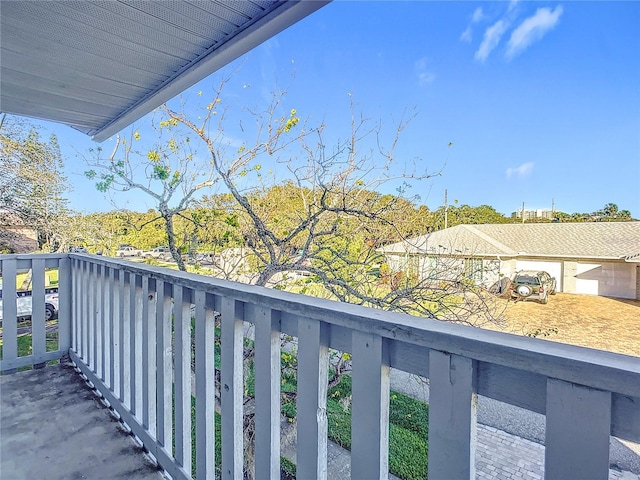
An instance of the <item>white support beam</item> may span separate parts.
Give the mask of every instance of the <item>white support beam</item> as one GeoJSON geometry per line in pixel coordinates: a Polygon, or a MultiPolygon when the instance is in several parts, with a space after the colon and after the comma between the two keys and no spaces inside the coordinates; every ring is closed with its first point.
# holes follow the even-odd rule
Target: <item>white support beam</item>
{"type": "Polygon", "coordinates": [[[229,297],[222,297],[219,302],[221,305],[220,312],[222,316],[221,323],[221,394],[222,416],[221,422],[222,446],[222,479],[229,480],[243,477],[243,409],[237,407],[243,403],[243,327],[244,305],[229,297]]]}
{"type": "Polygon", "coordinates": [[[328,379],[328,325],[320,321],[300,318],[298,322],[298,369],[297,373],[298,383],[297,408],[297,437],[296,470],[298,478],[315,478],[319,480],[327,479],[327,432],[328,428],[326,406],[328,379]]]}
{"type": "Polygon", "coordinates": [[[586,480],[606,480],[609,475],[609,449],[611,417],[611,393],[586,387],[555,379],[547,379],[546,435],[545,442],[545,480],[561,480],[571,478],[586,480]]]}
{"type": "Polygon", "coordinates": [[[378,335],[354,330],[352,334],[352,434],[351,477],[357,479],[388,479],[389,419],[389,364],[382,337],[378,335]]]}
{"type": "Polygon", "coordinates": [[[278,311],[274,311],[261,305],[253,305],[252,310],[253,316],[249,319],[255,323],[255,440],[255,466],[258,476],[275,480],[280,478],[280,329],[280,316],[278,311]]]}
{"type": "Polygon", "coordinates": [[[429,438],[428,475],[430,479],[476,479],[475,469],[477,396],[476,388],[477,367],[475,362],[469,358],[432,350],[429,354],[429,373],[430,387],[429,410],[429,438]]]}

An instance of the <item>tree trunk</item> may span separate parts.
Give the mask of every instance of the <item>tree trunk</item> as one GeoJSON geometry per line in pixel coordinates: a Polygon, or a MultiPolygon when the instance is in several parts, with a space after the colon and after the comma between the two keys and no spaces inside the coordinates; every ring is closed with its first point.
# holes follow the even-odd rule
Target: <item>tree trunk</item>
{"type": "Polygon", "coordinates": [[[173,258],[176,262],[178,267],[180,271],[186,271],[186,267],[180,253],[177,248],[175,238],[175,234],[173,228],[173,221],[172,219],[173,215],[169,213],[162,212],[162,216],[165,222],[165,229],[167,236],[168,240],[168,244],[171,254],[173,258]]]}

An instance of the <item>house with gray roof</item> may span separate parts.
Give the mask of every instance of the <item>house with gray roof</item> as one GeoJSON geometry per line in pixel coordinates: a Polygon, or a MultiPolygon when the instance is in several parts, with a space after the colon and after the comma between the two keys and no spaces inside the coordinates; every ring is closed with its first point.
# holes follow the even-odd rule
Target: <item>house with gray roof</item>
{"type": "Polygon", "coordinates": [[[460,225],[385,246],[380,249],[393,271],[411,271],[422,279],[462,273],[476,282],[489,288],[499,283],[501,278],[510,277],[518,270],[544,270],[556,278],[558,291],[634,299],[640,299],[640,222],[596,222],[588,223],[487,224],[481,225],[460,225]]]}

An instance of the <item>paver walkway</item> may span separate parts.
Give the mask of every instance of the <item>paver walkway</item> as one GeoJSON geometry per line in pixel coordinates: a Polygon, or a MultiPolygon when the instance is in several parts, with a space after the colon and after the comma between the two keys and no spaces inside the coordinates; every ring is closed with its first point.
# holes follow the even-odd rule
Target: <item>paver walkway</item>
{"type": "MultiPolygon", "coordinates": [[[[542,480],[544,476],[544,456],[545,446],[505,432],[489,426],[478,425],[476,459],[476,479],[516,480],[542,480]]],[[[609,480],[640,480],[640,476],[629,472],[621,472],[610,468],[609,475],[609,480]]]]}

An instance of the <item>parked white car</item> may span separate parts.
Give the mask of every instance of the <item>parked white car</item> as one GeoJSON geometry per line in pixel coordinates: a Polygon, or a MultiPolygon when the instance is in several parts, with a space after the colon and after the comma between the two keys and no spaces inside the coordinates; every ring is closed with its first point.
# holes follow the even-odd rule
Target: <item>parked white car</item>
{"type": "MultiPolygon", "coordinates": [[[[59,301],[58,288],[45,288],[45,317],[47,321],[55,318],[58,312],[59,301]]],[[[17,318],[27,318],[32,316],[32,291],[18,291],[17,294],[16,304],[17,308],[17,318]]],[[[0,285],[0,322],[3,318],[3,302],[1,284],[0,285]]]]}
{"type": "Polygon", "coordinates": [[[132,246],[124,246],[117,250],[115,256],[123,258],[124,257],[138,257],[142,256],[143,252],[143,251],[132,246]]]}
{"type": "Polygon", "coordinates": [[[142,256],[145,258],[153,258],[163,260],[171,260],[172,256],[169,247],[165,246],[159,246],[147,251],[143,252],[142,256]]]}

